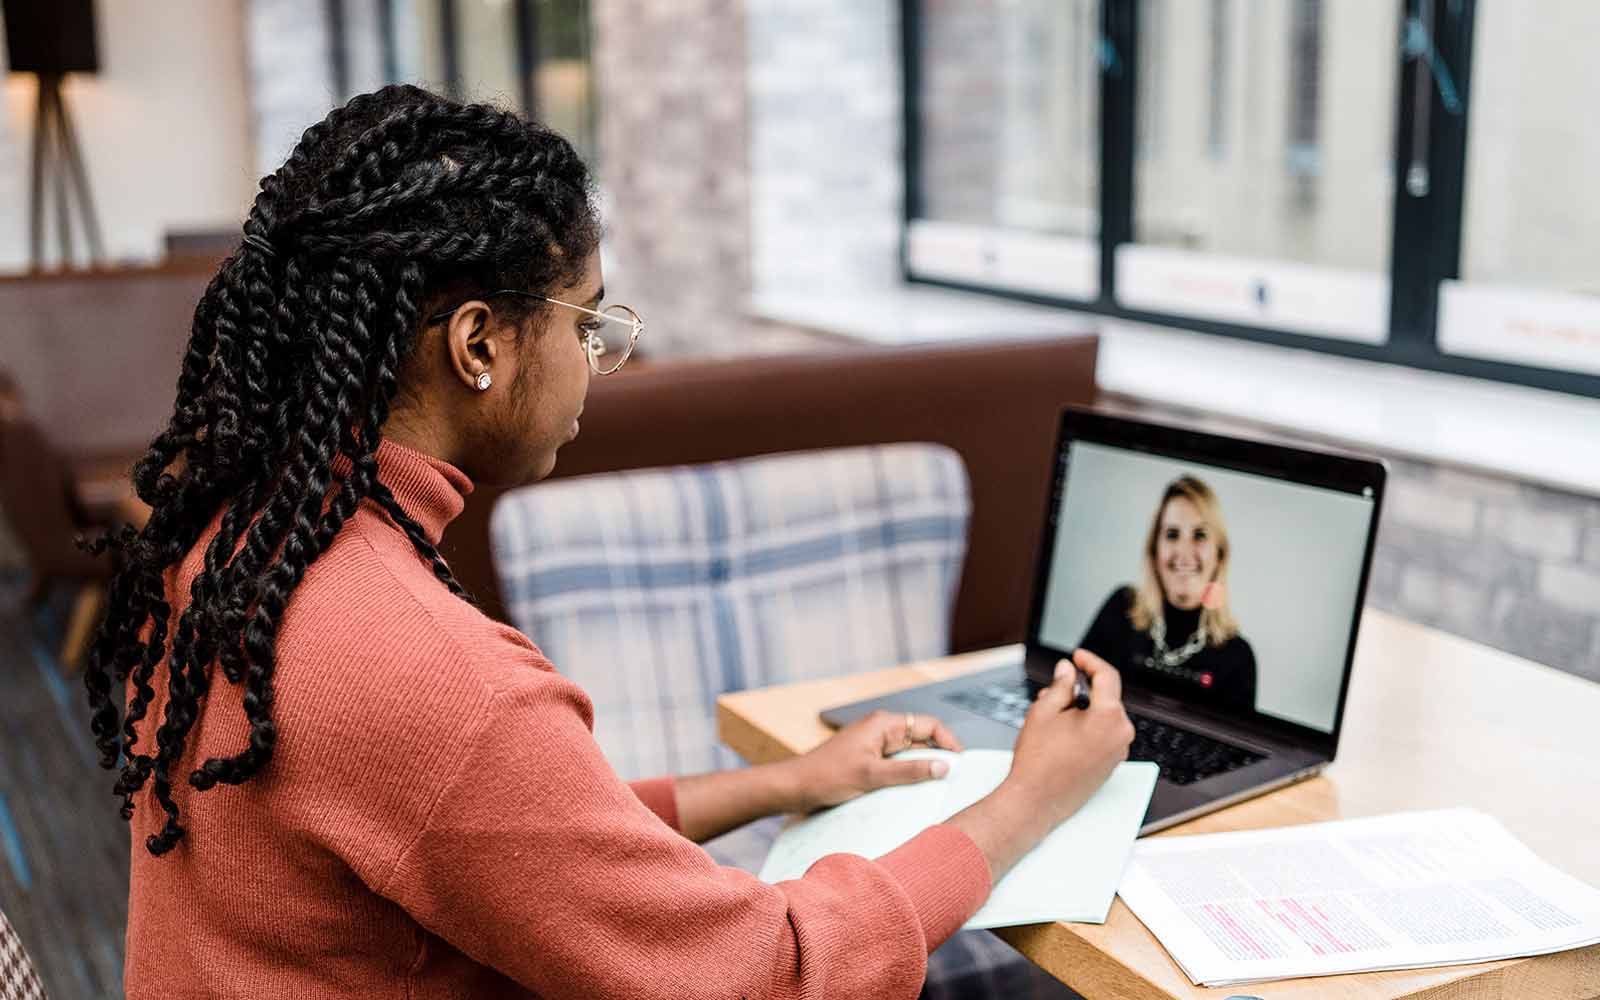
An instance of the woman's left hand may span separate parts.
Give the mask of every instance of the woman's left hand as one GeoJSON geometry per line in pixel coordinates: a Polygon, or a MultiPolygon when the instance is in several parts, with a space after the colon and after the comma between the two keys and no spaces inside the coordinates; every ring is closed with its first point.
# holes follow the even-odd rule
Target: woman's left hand
{"type": "Polygon", "coordinates": [[[880,710],[842,728],[825,743],[788,763],[797,794],[797,806],[802,812],[839,804],[870,790],[942,777],[948,769],[946,762],[922,759],[892,760],[888,756],[920,744],[959,752],[964,747],[943,722],[929,715],[892,713],[880,710]]]}

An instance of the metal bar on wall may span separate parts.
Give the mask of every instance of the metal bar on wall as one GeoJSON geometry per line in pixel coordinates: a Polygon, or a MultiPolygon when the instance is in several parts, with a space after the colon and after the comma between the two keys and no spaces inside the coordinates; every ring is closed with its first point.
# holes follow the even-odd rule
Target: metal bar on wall
{"type": "Polygon", "coordinates": [[[39,74],[33,125],[30,198],[29,203],[30,225],[30,266],[34,271],[44,267],[44,216],[46,164],[48,160],[51,122],[49,116],[50,104],[48,79],[45,74],[39,74]]]}

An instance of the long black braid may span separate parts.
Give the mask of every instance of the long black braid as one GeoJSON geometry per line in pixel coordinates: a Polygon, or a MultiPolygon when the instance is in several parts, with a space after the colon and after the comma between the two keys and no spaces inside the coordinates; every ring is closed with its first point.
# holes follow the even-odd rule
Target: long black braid
{"type": "Polygon", "coordinates": [[[111,534],[90,547],[119,556],[104,619],[92,645],[85,679],[101,766],[122,769],[113,789],[131,819],[136,794],[149,782],[167,821],[145,846],[159,856],[185,836],[170,777],[219,667],[227,683],[243,684],[249,743],[231,756],[207,758],[187,779],[196,791],[247,781],[270,761],[276,739],[272,708],[276,637],[293,590],[364,500],[374,502],[406,535],[451,593],[470,601],[423,530],[380,480],[375,454],[427,304],[504,287],[547,289],[575,278],[599,239],[590,175],[569,144],[553,132],[490,105],[467,105],[404,85],[356,97],[307,130],[282,167],[264,180],[243,228],[244,242],[221,266],[195,309],[172,418],[134,469],[134,489],[153,512],[144,528],[111,534]],[[191,551],[220,510],[223,515],[176,620],[166,587],[170,571],[191,551]],[[146,723],[161,665],[166,664],[167,703],[153,738],[146,723]],[[120,719],[112,682],[126,679],[131,689],[126,716],[120,719]]]}

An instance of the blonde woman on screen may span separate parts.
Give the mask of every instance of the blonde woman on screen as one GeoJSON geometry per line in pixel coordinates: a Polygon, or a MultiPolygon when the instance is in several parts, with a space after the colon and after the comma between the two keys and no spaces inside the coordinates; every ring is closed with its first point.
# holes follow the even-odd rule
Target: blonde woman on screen
{"type": "Polygon", "coordinates": [[[1118,587],[1104,603],[1080,645],[1147,683],[1196,700],[1253,711],[1256,691],[1256,665],[1253,650],[1241,634],[1229,604],[1226,586],[1231,548],[1221,508],[1213,489],[1196,477],[1184,475],[1169,483],[1157,504],[1142,550],[1142,583],[1118,587]]]}

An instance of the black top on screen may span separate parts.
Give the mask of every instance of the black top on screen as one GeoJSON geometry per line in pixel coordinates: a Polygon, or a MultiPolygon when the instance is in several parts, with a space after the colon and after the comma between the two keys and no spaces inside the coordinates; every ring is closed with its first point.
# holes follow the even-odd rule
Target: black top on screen
{"type": "Polygon", "coordinates": [[[1247,640],[1236,634],[1218,645],[1208,641],[1191,642],[1200,635],[1201,609],[1184,610],[1165,602],[1163,618],[1165,650],[1159,650],[1150,630],[1139,630],[1130,619],[1136,591],[1125,585],[1109,595],[1078,645],[1102,657],[1120,671],[1181,688],[1187,701],[1250,710],[1255,708],[1257,673],[1255,656],[1247,640]]]}

